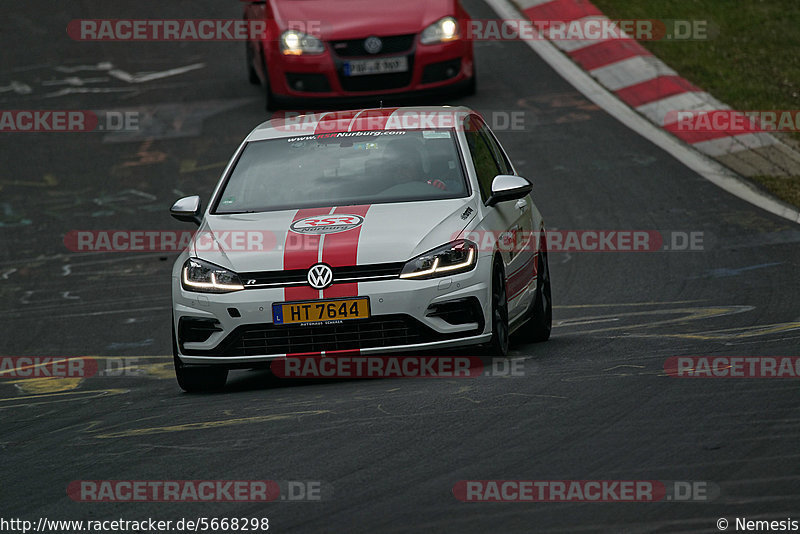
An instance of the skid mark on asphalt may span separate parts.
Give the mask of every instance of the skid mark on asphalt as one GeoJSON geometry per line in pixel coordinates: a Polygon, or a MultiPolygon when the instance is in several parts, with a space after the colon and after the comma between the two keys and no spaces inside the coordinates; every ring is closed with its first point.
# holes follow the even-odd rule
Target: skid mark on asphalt
{"type": "Polygon", "coordinates": [[[166,426],[132,429],[95,435],[96,439],[111,439],[180,432],[201,430],[259,423],[263,423],[331,413],[333,413],[329,410],[314,410],[310,411],[291,412],[280,414],[273,414],[261,416],[190,423],[166,426]]]}
{"type": "Polygon", "coordinates": [[[105,389],[101,390],[72,391],[57,393],[50,393],[39,395],[30,395],[17,397],[13,397],[0,399],[0,410],[12,408],[27,407],[80,400],[92,399],[129,393],[129,389],[105,389]]]}
{"type": "MultiPolygon", "coordinates": [[[[604,372],[598,374],[594,374],[575,376],[568,375],[561,379],[565,382],[579,382],[599,380],[606,380],[612,378],[624,378],[638,376],[669,377],[669,375],[662,369],[657,370],[648,370],[640,371],[628,370],[613,372],[608,372],[608,370],[603,370],[604,372]]],[[[639,367],[641,366],[623,366],[625,367],[639,367]]]]}
{"type": "MultiPolygon", "coordinates": [[[[100,361],[106,361],[98,375],[90,377],[46,377],[22,378],[11,380],[5,380],[1,383],[13,385],[16,391],[26,395],[38,395],[42,396],[52,393],[59,393],[76,390],[83,384],[99,378],[117,377],[128,378],[149,378],[161,380],[169,380],[174,379],[174,371],[171,356],[87,356],[82,358],[89,358],[100,361]],[[140,360],[166,360],[162,362],[151,363],[140,360]],[[110,362],[122,362],[118,365],[110,362]]],[[[5,373],[13,373],[14,369],[0,371],[0,377],[5,373]]],[[[25,368],[40,367],[47,364],[33,364],[25,368]]],[[[10,398],[20,399],[24,397],[15,396],[10,398]]],[[[113,388],[105,391],[118,391],[113,388]]]]}
{"type": "Polygon", "coordinates": [[[56,393],[74,390],[80,385],[83,380],[82,378],[71,378],[45,377],[41,378],[22,379],[7,382],[14,385],[16,389],[24,394],[37,394],[56,393]]]}
{"type": "Polygon", "coordinates": [[[635,307],[659,305],[670,304],[674,305],[683,304],[687,304],[705,302],[705,300],[682,300],[680,301],[653,301],[634,303],[620,303],[598,304],[566,305],[554,305],[553,309],[572,309],[595,308],[631,307],[635,307]]]}
{"type": "Polygon", "coordinates": [[[680,314],[682,316],[672,319],[664,319],[589,330],[579,330],[580,334],[589,334],[609,332],[638,328],[651,328],[657,326],[680,324],[691,321],[727,316],[752,311],[754,306],[722,306],[718,307],[676,308],[629,312],[566,319],[554,322],[553,327],[559,328],[599,322],[617,321],[622,318],[659,316],[680,314]]]}
{"type": "Polygon", "coordinates": [[[687,278],[690,280],[708,278],[723,278],[737,276],[753,270],[761,269],[781,265],[783,265],[783,262],[770,262],[772,263],[767,263],[755,265],[736,268],[717,268],[706,271],[703,275],[691,277],[687,278]]]}
{"type": "Polygon", "coordinates": [[[686,339],[710,341],[717,341],[721,340],[728,341],[771,335],[791,331],[800,330],[800,322],[786,322],[764,325],[759,325],[735,328],[689,333],[663,334],[631,334],[631,337],[664,337],[686,339]]]}

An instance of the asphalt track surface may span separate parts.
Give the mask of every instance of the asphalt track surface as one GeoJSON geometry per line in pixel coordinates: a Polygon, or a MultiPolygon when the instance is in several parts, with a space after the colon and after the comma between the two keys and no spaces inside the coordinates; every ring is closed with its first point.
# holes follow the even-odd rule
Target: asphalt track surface
{"type": "MultiPolygon", "coordinates": [[[[94,356],[128,362],[142,374],[71,380],[0,381],[0,516],[30,519],[177,519],[183,517],[269,517],[272,532],[435,532],[716,531],[716,518],[778,519],[800,515],[798,381],[749,379],[688,380],[664,376],[664,360],[678,355],[797,356],[800,335],[799,228],[725,193],[616,122],[563,81],[522,42],[477,43],[479,90],[477,96],[441,102],[465,104],[485,113],[524,111],[525,130],[497,132],[522,174],[534,181],[534,197],[550,228],[704,232],[704,250],[643,253],[551,253],[554,304],[554,337],[546,344],[513,344],[511,358],[524,360],[523,377],[438,380],[408,379],[286,383],[265,372],[234,371],[224,394],[183,395],[173,377],[170,350],[170,269],[175,254],[72,253],[63,246],[64,233],[78,229],[186,229],[167,214],[174,198],[195,192],[207,199],[223,165],[244,135],[265,118],[259,89],[247,84],[241,43],[78,43],[65,37],[66,22],[78,18],[235,18],[240,14],[237,2],[193,1],[191,10],[156,2],[17,2],[2,22],[2,88],[14,80],[32,87],[29,94],[6,89],[0,95],[2,109],[154,109],[158,121],[138,140],[97,133],[2,134],[0,156],[0,313],[3,325],[1,355],[94,356]],[[623,479],[708,481],[720,486],[720,498],[706,503],[461,503],[451,493],[456,481],[474,479],[582,480],[623,479]],[[79,503],[66,497],[71,480],[255,479],[321,481],[326,498],[314,502],[232,503],[79,503]],[[55,80],[109,76],[107,72],[59,70],[105,61],[128,73],[155,72],[201,63],[197,69],[139,84],[112,78],[86,84],[113,92],[65,94],[55,80]]],[[[473,0],[466,3],[474,18],[493,17],[486,4],[473,0]]]]}

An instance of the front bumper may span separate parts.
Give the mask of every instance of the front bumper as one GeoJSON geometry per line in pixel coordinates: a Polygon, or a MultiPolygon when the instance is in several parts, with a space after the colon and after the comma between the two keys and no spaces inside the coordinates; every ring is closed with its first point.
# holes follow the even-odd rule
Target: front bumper
{"type": "Polygon", "coordinates": [[[394,279],[359,283],[359,296],[370,298],[371,318],[344,322],[337,325],[274,325],[272,321],[272,304],[286,301],[283,288],[250,289],[226,294],[207,294],[184,291],[178,278],[173,276],[173,312],[178,355],[185,364],[219,364],[236,365],[263,362],[291,354],[321,354],[353,353],[368,354],[423,350],[486,343],[491,337],[490,299],[491,257],[479,259],[475,269],[467,273],[429,280],[410,280],[394,279]]]}
{"type": "Polygon", "coordinates": [[[353,100],[367,96],[419,94],[434,93],[467,85],[474,75],[474,64],[472,42],[465,40],[455,42],[432,45],[415,44],[410,50],[386,55],[391,57],[404,56],[408,59],[409,68],[408,72],[359,76],[346,76],[344,66],[347,61],[379,58],[383,56],[363,56],[341,57],[330,49],[319,55],[285,56],[278,51],[275,42],[266,42],[262,44],[268,52],[267,60],[270,90],[277,101],[302,101],[320,99],[353,100]]]}

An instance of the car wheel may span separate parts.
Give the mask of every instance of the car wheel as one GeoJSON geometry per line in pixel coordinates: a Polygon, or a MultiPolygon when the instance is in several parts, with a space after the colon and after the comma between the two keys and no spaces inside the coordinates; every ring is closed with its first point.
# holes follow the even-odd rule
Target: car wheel
{"type": "Polygon", "coordinates": [[[253,65],[254,59],[254,55],[251,44],[248,42],[245,43],[246,49],[246,55],[247,67],[249,82],[254,85],[260,85],[260,80],[255,69],[253,65]]]}
{"type": "Polygon", "coordinates": [[[531,314],[527,324],[524,328],[525,336],[526,340],[532,342],[540,342],[547,341],[550,337],[552,326],[552,308],[551,287],[546,248],[539,251],[536,296],[532,307],[529,313],[531,314]]]}
{"type": "Polygon", "coordinates": [[[476,94],[477,90],[477,76],[473,71],[473,76],[469,80],[464,90],[464,96],[472,96],[476,94]]]}
{"type": "Polygon", "coordinates": [[[177,343],[173,324],[172,336],[173,344],[173,358],[176,376],[179,386],[185,391],[189,393],[194,393],[216,391],[221,390],[224,386],[226,382],[228,374],[228,369],[215,366],[187,366],[181,362],[177,354],[177,343]]]}
{"type": "Polygon", "coordinates": [[[502,265],[496,261],[493,271],[492,280],[492,337],[488,347],[490,354],[495,357],[506,357],[508,352],[509,342],[508,303],[506,289],[506,282],[502,265]]]}

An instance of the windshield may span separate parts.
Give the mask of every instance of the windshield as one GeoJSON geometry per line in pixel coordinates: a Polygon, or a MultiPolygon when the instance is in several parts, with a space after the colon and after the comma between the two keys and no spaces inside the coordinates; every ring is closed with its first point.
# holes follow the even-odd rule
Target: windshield
{"type": "Polygon", "coordinates": [[[224,186],[214,210],[216,214],[269,211],[326,206],[419,201],[465,197],[469,192],[452,130],[391,130],[360,132],[328,133],[252,142],[247,144],[224,186]]]}

